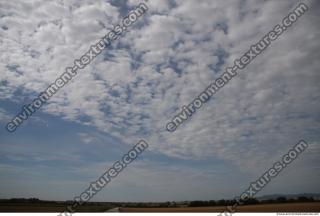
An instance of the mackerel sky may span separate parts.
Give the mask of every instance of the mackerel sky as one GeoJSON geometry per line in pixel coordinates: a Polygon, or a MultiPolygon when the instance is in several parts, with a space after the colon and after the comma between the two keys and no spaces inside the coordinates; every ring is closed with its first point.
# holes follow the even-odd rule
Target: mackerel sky
{"type": "Polygon", "coordinates": [[[297,22],[223,88],[207,103],[173,133],[168,132],[165,127],[167,122],[181,110],[181,106],[188,104],[229,66],[276,25],[301,2],[290,0],[277,1],[243,0],[150,0],[146,3],[150,9],[145,15],[89,65],[55,95],[47,103],[12,134],[5,130],[5,125],[51,83],[69,66],[118,23],[132,9],[144,1],[132,0],[0,0],[0,198],[29,197],[51,200],[69,200],[82,191],[142,138],[148,141],[150,147],[92,200],[99,201],[144,201],[203,200],[231,198],[243,191],[296,143],[302,138],[309,143],[309,148],[262,191],[259,195],[279,193],[320,193],[320,49],[320,1],[304,1],[310,9],[297,22]]]}

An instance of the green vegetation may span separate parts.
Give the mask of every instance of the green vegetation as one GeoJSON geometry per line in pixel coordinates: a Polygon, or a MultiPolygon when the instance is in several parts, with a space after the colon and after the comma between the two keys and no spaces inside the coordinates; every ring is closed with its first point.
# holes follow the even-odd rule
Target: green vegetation
{"type": "MultiPolygon", "coordinates": [[[[209,201],[194,201],[172,202],[89,202],[85,203],[77,208],[76,212],[104,212],[116,207],[127,208],[161,208],[194,207],[207,207],[224,206],[233,205],[237,200],[211,200],[209,201]]],[[[72,203],[72,201],[48,201],[40,200],[36,198],[31,198],[27,199],[23,198],[14,198],[12,199],[4,199],[0,200],[0,212],[61,212],[65,210],[66,206],[72,203]]],[[[314,197],[301,196],[294,198],[289,199],[283,196],[272,199],[260,200],[253,198],[247,199],[244,203],[244,205],[270,204],[285,203],[292,203],[315,202],[314,197]]]]}

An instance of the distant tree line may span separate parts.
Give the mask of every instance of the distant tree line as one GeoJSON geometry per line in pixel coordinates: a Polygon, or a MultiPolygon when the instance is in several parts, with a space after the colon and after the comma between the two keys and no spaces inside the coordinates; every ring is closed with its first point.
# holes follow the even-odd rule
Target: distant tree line
{"type": "MultiPolygon", "coordinates": [[[[88,202],[83,204],[86,206],[104,206],[109,208],[116,207],[138,207],[142,208],[161,207],[165,208],[168,207],[197,207],[220,206],[230,206],[236,203],[236,200],[227,200],[221,199],[223,200],[214,200],[204,201],[198,200],[194,201],[172,202],[88,202]]],[[[292,198],[289,199],[285,197],[278,197],[275,199],[259,200],[255,198],[250,198],[244,201],[243,200],[244,205],[264,204],[285,203],[310,202],[318,201],[311,197],[304,196],[300,196],[294,199],[292,198]]],[[[40,200],[37,198],[14,198],[10,199],[0,199],[0,206],[3,205],[10,204],[14,205],[15,204],[22,203],[25,205],[42,204],[65,204],[72,203],[72,201],[50,201],[40,200]]]]}
{"type": "MultiPolygon", "coordinates": [[[[244,205],[264,204],[279,203],[287,203],[306,202],[313,202],[315,201],[313,197],[308,197],[302,196],[295,199],[288,199],[285,197],[279,197],[275,199],[261,200],[260,202],[258,199],[254,198],[250,198],[244,201],[243,200],[244,205]]],[[[191,207],[198,207],[217,206],[230,206],[236,203],[236,200],[227,200],[221,199],[223,200],[216,200],[218,201],[213,200],[207,201],[191,201],[188,206],[191,207]]]]}
{"type": "Polygon", "coordinates": [[[37,198],[13,198],[11,199],[4,199],[0,200],[1,203],[35,203],[44,202],[42,201],[37,198]]]}

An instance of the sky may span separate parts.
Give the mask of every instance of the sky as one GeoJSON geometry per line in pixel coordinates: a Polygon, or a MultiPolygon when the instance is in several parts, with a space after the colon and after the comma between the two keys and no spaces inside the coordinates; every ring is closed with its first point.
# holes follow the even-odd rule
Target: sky
{"type": "Polygon", "coordinates": [[[310,9],[296,23],[224,87],[207,103],[173,133],[167,131],[165,127],[182,106],[188,104],[253,44],[257,42],[298,5],[300,1],[290,0],[277,1],[247,0],[150,0],[146,3],[149,9],[122,37],[117,40],[55,95],[40,109],[13,133],[6,131],[5,126],[21,109],[23,105],[28,104],[78,58],[88,50],[90,46],[106,34],[132,9],[142,2],[137,0],[28,0],[0,1],[0,198],[31,197],[48,200],[70,200],[84,190],[107,169],[141,139],[145,139],[150,147],[94,197],[92,201],[146,201],[205,200],[233,198],[244,190],[302,138],[309,143],[309,148],[296,160],[267,185],[258,195],[286,193],[320,193],[320,84],[320,27],[320,5],[318,1],[305,1],[310,9]]]}

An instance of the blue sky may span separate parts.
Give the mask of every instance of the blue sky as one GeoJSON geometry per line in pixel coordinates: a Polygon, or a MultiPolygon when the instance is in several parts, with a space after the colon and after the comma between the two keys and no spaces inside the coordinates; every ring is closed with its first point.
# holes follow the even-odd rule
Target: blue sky
{"type": "Polygon", "coordinates": [[[311,145],[306,152],[267,186],[259,195],[278,193],[320,193],[319,183],[320,177],[319,156],[320,152],[319,37],[319,2],[308,1],[309,11],[233,80],[216,94],[213,99],[173,133],[166,132],[165,125],[183,105],[189,104],[196,96],[249,48],[281,21],[298,3],[297,1],[235,1],[149,0],[149,12],[108,49],[77,75],[71,83],[64,87],[44,106],[13,133],[8,133],[4,128],[7,122],[19,112],[22,106],[29,103],[52,82],[93,44],[122,19],[140,1],[134,0],[113,1],[93,0],[47,1],[43,0],[21,1],[0,1],[0,125],[0,198],[25,197],[35,197],[52,200],[69,200],[82,191],[142,138],[148,141],[150,147],[92,200],[101,201],[156,201],[214,199],[231,198],[243,191],[268,168],[302,138],[311,145]]]}

